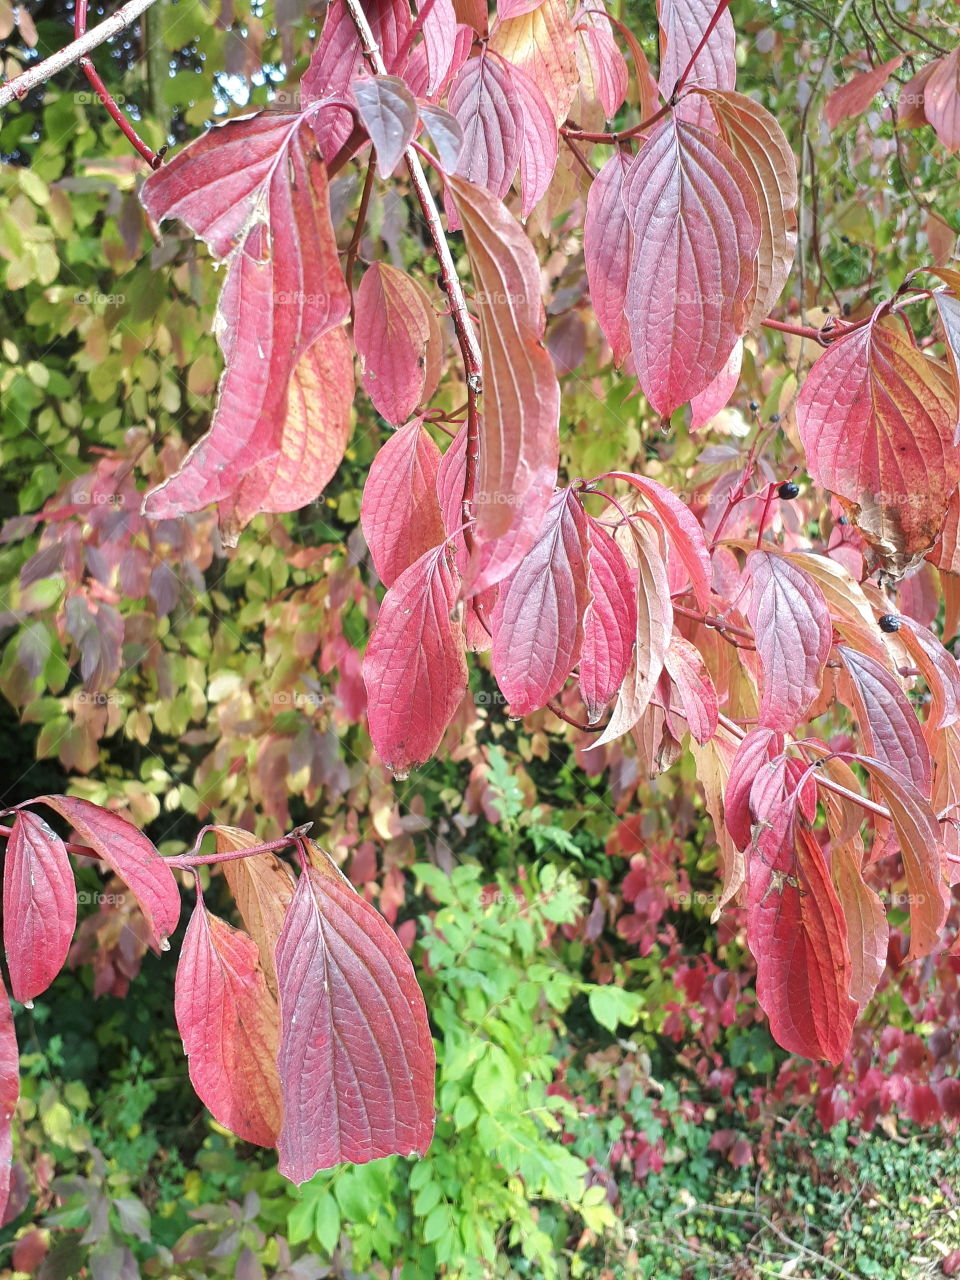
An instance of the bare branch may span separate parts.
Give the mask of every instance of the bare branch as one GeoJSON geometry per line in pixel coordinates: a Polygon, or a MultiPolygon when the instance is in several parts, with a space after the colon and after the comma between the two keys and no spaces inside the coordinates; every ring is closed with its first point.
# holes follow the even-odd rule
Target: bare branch
{"type": "Polygon", "coordinates": [[[20,75],[0,86],[0,108],[22,99],[30,90],[48,80],[135,22],[157,0],[130,0],[106,20],[50,57],[28,68],[20,75]]]}

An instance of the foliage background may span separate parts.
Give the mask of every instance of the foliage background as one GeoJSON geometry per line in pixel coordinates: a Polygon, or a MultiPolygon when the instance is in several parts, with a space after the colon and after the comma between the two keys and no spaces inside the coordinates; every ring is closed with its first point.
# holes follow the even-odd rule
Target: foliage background
{"type": "MultiPolygon", "coordinates": [[[[0,123],[0,459],[0,607],[6,803],[60,788],[124,811],[167,853],[181,852],[210,815],[270,838],[302,820],[399,931],[421,973],[439,1047],[439,1126],[430,1156],[416,1164],[396,1159],[319,1176],[299,1193],[280,1181],[268,1158],[217,1130],[190,1091],[172,1013],[173,964],[146,953],[124,887],[86,869],[72,971],[17,1020],[26,1083],[17,1126],[20,1178],[0,1260],[6,1274],[126,1276],[521,1275],[930,1275],[960,1268],[953,1133],[960,1105],[956,959],[948,955],[910,967],[895,933],[888,976],[836,1072],[787,1058],[771,1041],[752,995],[752,966],[736,911],[711,925],[716,853],[688,758],[651,780],[620,744],[597,752],[547,711],[511,724],[482,660],[440,759],[401,784],[383,773],[364,730],[359,662],[378,592],[357,522],[363,475],[386,431],[361,393],[348,458],[324,496],[292,516],[258,518],[233,550],[224,546],[210,514],[150,525],[139,517],[137,492],[169,471],[208,425],[220,366],[210,325],[218,282],[201,249],[186,237],[150,227],[134,195],[143,170],[73,68],[0,123]]],[[[784,304],[798,318],[824,308],[859,315],[959,232],[957,166],[926,130],[896,134],[889,115],[896,77],[861,125],[829,133],[820,116],[824,94],[853,70],[908,49],[916,64],[957,37],[933,4],[830,5],[734,3],[742,84],[777,115],[802,162],[802,250],[784,304]]],[[[549,298],[548,345],[567,374],[561,434],[568,476],[631,465],[691,494],[704,491],[776,413],[785,421],[768,465],[790,467],[797,352],[787,340],[752,345],[733,407],[694,443],[681,420],[662,436],[626,383],[598,362],[596,335],[578,305],[582,260],[561,227],[539,227],[549,298]]],[[[191,137],[209,121],[278,99],[302,73],[322,13],[297,2],[163,0],[97,64],[152,146],[191,137]]],[[[0,4],[5,66],[62,45],[73,6],[0,4]]],[[[398,266],[421,260],[419,234],[400,181],[374,201],[361,257],[382,241],[398,266]]],[[[339,178],[333,198],[345,247],[360,191],[355,172],[339,178]]],[[[654,61],[654,3],[629,3],[623,14],[654,61]]],[[[802,528],[803,503],[776,518],[802,528]]]]}

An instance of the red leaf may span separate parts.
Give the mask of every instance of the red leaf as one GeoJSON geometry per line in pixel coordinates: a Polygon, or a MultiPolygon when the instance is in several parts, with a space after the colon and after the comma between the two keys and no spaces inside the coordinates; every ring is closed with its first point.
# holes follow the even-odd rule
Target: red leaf
{"type": "Polygon", "coordinates": [[[284,512],[296,510],[313,501],[324,489],[340,466],[350,435],[354,385],[353,350],[342,326],[325,333],[304,353],[294,369],[289,386],[285,415],[275,453],[270,454],[241,477],[231,499],[222,504],[219,511],[221,526],[241,531],[258,512],[284,512]]]}
{"type": "MultiPolygon", "coordinates": [[[[361,42],[344,0],[331,0],[321,34],[309,66],[300,82],[304,106],[331,95],[343,95],[351,83],[367,69],[361,42]]],[[[363,6],[377,45],[389,74],[402,75],[403,66],[398,55],[405,43],[413,21],[407,0],[364,0],[363,6]]]]}
{"type": "Polygon", "coordinates": [[[0,980],[0,1219],[4,1220],[9,1198],[12,1155],[12,1122],[19,1096],[19,1055],[11,1008],[5,989],[0,980]]]}
{"type": "MultiPolygon", "coordinates": [[[[467,555],[463,531],[463,495],[466,473],[467,428],[465,424],[459,430],[442,457],[437,474],[437,496],[440,503],[445,534],[452,542],[455,549],[457,569],[461,576],[467,571],[467,555]]],[[[490,649],[491,635],[488,622],[497,598],[498,587],[494,586],[479,595],[467,597],[463,600],[464,614],[464,628],[467,648],[476,653],[490,649]]]]}
{"type": "Polygon", "coordinates": [[[501,198],[509,190],[520,161],[522,123],[509,70],[499,59],[484,52],[481,56],[470,59],[459,71],[450,89],[447,106],[462,128],[464,141],[456,173],[501,198]]]}
{"type": "Polygon", "coordinates": [[[67,851],[62,840],[41,818],[26,810],[16,814],[4,861],[3,904],[3,936],[13,998],[26,1004],[46,990],[63,967],[76,924],[77,902],[75,882],[67,851]]]}
{"type": "Polygon", "coordinates": [[[754,286],[761,228],[758,201],[749,176],[728,145],[718,137],[670,115],[652,131],[624,178],[623,197],[635,236],[627,300],[627,310],[638,379],[651,405],[665,417],[706,387],[724,367],[749,318],[748,302],[754,286]]]}
{"type": "Polygon", "coordinates": [[[779,849],[765,860],[757,851],[749,859],[748,943],[757,963],[757,997],[769,1020],[772,1035],[784,1049],[815,1059],[825,1058],[835,1064],[843,1059],[850,1041],[858,1004],[849,997],[851,965],[842,908],[824,864],[824,855],[811,832],[783,816],[779,849]]]}
{"type": "Polygon", "coordinates": [[[860,73],[828,95],[824,108],[824,119],[831,130],[843,121],[859,116],[868,109],[875,97],[887,82],[891,74],[903,63],[903,55],[898,55],[879,66],[860,73]]]}
{"type": "Polygon", "coordinates": [[[590,725],[598,722],[604,709],[620,688],[629,668],[637,633],[637,589],[629,566],[621,550],[609,532],[595,519],[588,517],[588,569],[587,584],[589,599],[584,615],[582,643],[579,664],[579,685],[590,725]]]}
{"type": "Polygon", "coordinates": [[[694,645],[675,632],[665,659],[665,668],[673,681],[691,733],[701,745],[710,740],[717,731],[719,716],[719,702],[715,686],[701,655],[694,645]]]}
{"type": "Polygon", "coordinates": [[[802,569],[778,555],[762,550],[755,550],[747,557],[746,572],[751,582],[751,594],[748,612],[763,672],[759,723],[773,729],[790,729],[799,721],[819,693],[825,664],[830,652],[833,632],[829,610],[820,588],[802,569]]]}
{"type": "MultiPolygon", "coordinates": [[[[668,99],[698,46],[717,7],[716,0],[659,0],[658,7],[660,26],[660,64],[659,87],[664,98],[668,99]]],[[[684,87],[698,86],[705,89],[733,90],[736,79],[735,33],[732,19],[728,9],[722,15],[695,62],[684,87]]],[[[712,123],[706,103],[700,95],[694,95],[678,104],[678,116],[708,128],[712,123]]]]}
{"type": "Polygon", "coordinates": [[[276,451],[286,417],[288,384],[301,355],[324,333],[341,322],[349,314],[349,297],[342,277],[328,207],[326,169],[317,154],[310,125],[300,115],[270,114],[213,128],[147,179],[140,196],[154,219],[180,217],[220,256],[230,255],[227,276],[218,306],[218,335],[226,363],[211,429],[188,455],[177,474],[146,496],[143,511],[154,518],[173,517],[232,495],[245,471],[276,451]]]}
{"type": "Polygon", "coordinates": [[[407,273],[385,263],[376,262],[365,273],[355,294],[354,338],[360,360],[363,385],[377,410],[390,422],[397,425],[405,422],[435,391],[439,377],[442,340],[434,309],[423,289],[407,273]]]}
{"type": "Polygon", "coordinates": [[[472,591],[481,591],[507,575],[531,545],[538,532],[555,486],[558,456],[559,388],[553,364],[542,342],[546,318],[540,296],[540,266],[531,243],[503,205],[485,191],[459,178],[448,180],[458,205],[477,292],[483,362],[484,409],[475,498],[476,539],[480,556],[472,591]],[[497,556],[497,548],[483,546],[511,534],[509,555],[497,556]]]}
{"type": "Polygon", "coordinates": [[[559,138],[556,122],[550,107],[537,84],[517,67],[512,67],[510,74],[520,128],[520,178],[522,197],[521,212],[524,219],[529,215],[548,189],[558,161],[559,138]]]}
{"type": "Polygon", "coordinates": [[[743,352],[743,341],[738,340],[723,368],[702,392],[691,398],[691,413],[690,430],[695,431],[707,424],[727,406],[738,384],[741,371],[743,352]]]}
{"type": "Polygon", "coordinates": [[[612,350],[616,364],[621,366],[630,348],[630,332],[626,312],[627,283],[633,250],[633,235],[622,197],[623,180],[626,170],[624,153],[618,148],[604,165],[591,184],[588,194],[583,234],[583,249],[591,301],[598,323],[612,350]]]}
{"type": "Polygon", "coordinates": [[[264,1146],[274,1146],[281,1126],[280,1084],[276,1064],[279,1035],[278,1009],[264,977],[256,944],[249,936],[207,912],[199,896],[184,937],[175,983],[175,1017],[189,1063],[190,1080],[200,1098],[218,1122],[244,1140],[264,1146]]]}
{"type": "Polygon", "coordinates": [[[390,178],[415,134],[418,120],[417,102],[402,79],[391,76],[363,76],[353,81],[351,88],[361,122],[368,132],[376,154],[378,176],[382,179],[390,178]]]}
{"type": "Polygon", "coordinates": [[[730,768],[724,795],[724,823],[730,835],[739,849],[746,849],[751,842],[754,816],[750,806],[750,795],[754,779],[763,765],[769,762],[782,751],[782,737],[769,728],[757,727],[749,731],[738,746],[730,768]]]}
{"type": "Polygon", "coordinates": [[[954,657],[947,651],[933,632],[911,618],[902,616],[899,635],[920,670],[932,696],[932,706],[928,724],[937,729],[942,729],[954,724],[960,719],[960,667],[954,657]]]}
{"type": "Polygon", "coordinates": [[[578,28],[577,59],[581,82],[580,88],[581,102],[599,102],[605,119],[613,119],[625,100],[629,84],[629,68],[608,26],[592,21],[602,11],[594,10],[587,20],[582,20],[578,28]]]}
{"type": "Polygon", "coordinates": [[[848,929],[848,943],[851,959],[851,981],[850,994],[862,1011],[873,995],[886,967],[889,931],[882,901],[877,894],[864,880],[862,869],[862,841],[858,847],[853,841],[833,843],[831,851],[831,873],[848,929]]]}
{"type": "Polygon", "coordinates": [[[419,419],[399,429],[384,444],[371,464],[364,487],[360,516],[364,534],[380,580],[388,587],[417,559],[443,542],[445,534],[437,492],[437,479],[441,456],[439,449],[419,419]]]}
{"type": "Polygon", "coordinates": [[[337,877],[310,866],[301,875],[276,952],[281,1012],[281,1045],[278,1063],[283,1091],[284,1123],[279,1137],[280,1173],[300,1185],[317,1171],[345,1161],[360,1163],[394,1154],[426,1153],[434,1128],[434,1052],[424,1003],[410,961],[395,934],[376,910],[337,877]]]}
{"type": "Polygon", "coordinates": [[[563,489],[554,496],[536,541],[509,579],[502,585],[490,625],[493,634],[492,667],[499,686],[509,703],[511,715],[520,717],[544,706],[562,687],[578,659],[583,635],[583,616],[589,597],[587,589],[587,521],[578,498],[571,489],[563,489]]]}
{"type": "Polygon", "coordinates": [[[161,950],[169,949],[167,939],[175,932],[180,912],[180,893],[172,872],[149,839],[139,830],[120,816],[83,799],[57,795],[37,797],[35,802],[52,808],[71,824],[83,844],[89,846],[127,885],[135,896],[161,950]]]}
{"type": "Polygon", "coordinates": [[[456,55],[457,19],[452,0],[434,0],[429,4],[424,0],[419,6],[419,11],[424,14],[421,27],[428,71],[426,94],[430,98],[441,90],[456,55]]]}
{"type": "Polygon", "coordinates": [[[666,532],[670,545],[675,551],[687,571],[697,601],[701,608],[706,609],[711,599],[712,566],[702,527],[696,517],[680,498],[662,484],[632,473],[610,472],[608,477],[625,481],[638,491],[648,507],[654,512],[666,532]]]}
{"type": "Polygon", "coordinates": [[[607,725],[593,745],[601,746],[621,736],[635,726],[650,702],[662,672],[673,628],[673,610],[668,579],[658,537],[643,518],[632,521],[620,534],[621,545],[637,586],[637,630],[629,667],[607,725]]]}
{"type": "Polygon", "coordinates": [[[923,109],[927,120],[933,126],[940,141],[950,151],[960,150],[960,48],[955,48],[949,55],[936,61],[923,88],[923,109]]]}
{"type": "Polygon", "coordinates": [[[436,750],[461,701],[467,685],[463,628],[451,615],[458,598],[459,581],[452,564],[452,550],[446,544],[427,552],[400,575],[385,596],[361,666],[368,697],[368,720],[371,737],[380,758],[398,776],[405,776],[411,766],[425,762],[436,750]]]}
{"type": "Polygon", "coordinates": [[[927,357],[898,332],[875,321],[836,341],[817,360],[802,386],[797,403],[798,425],[813,482],[835,493],[862,534],[875,549],[886,570],[897,577],[918,561],[939,536],[949,499],[960,478],[960,455],[953,443],[957,414],[956,386],[945,370],[927,357]]]}
{"type": "Polygon", "coordinates": [[[899,845],[909,894],[911,933],[909,960],[929,954],[937,944],[951,898],[944,877],[944,852],[939,824],[926,798],[901,774],[880,760],[858,756],[853,758],[866,769],[888,808],[899,845]]]}
{"type": "Polygon", "coordinates": [[[845,646],[838,646],[837,650],[851,678],[854,711],[869,754],[877,758],[912,784],[925,797],[930,797],[932,781],[932,764],[920,723],[897,678],[872,658],[845,646]]]}

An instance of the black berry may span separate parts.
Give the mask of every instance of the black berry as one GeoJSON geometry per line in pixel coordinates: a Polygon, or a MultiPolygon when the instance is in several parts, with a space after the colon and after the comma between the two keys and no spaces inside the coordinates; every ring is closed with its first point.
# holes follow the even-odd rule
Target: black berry
{"type": "Polygon", "coordinates": [[[798,485],[792,481],[788,481],[781,484],[778,489],[778,494],[781,499],[786,500],[791,500],[797,497],[800,493],[800,489],[798,485]]]}
{"type": "Polygon", "coordinates": [[[879,617],[878,624],[881,630],[886,633],[895,633],[901,628],[901,621],[896,615],[890,614],[886,614],[879,617]]]}
{"type": "Polygon", "coordinates": [[[756,401],[752,400],[749,403],[749,409],[753,412],[757,412],[759,409],[759,405],[756,401]]]}
{"type": "Polygon", "coordinates": [[[769,420],[771,424],[776,424],[781,420],[781,416],[778,412],[771,415],[769,420]]]}

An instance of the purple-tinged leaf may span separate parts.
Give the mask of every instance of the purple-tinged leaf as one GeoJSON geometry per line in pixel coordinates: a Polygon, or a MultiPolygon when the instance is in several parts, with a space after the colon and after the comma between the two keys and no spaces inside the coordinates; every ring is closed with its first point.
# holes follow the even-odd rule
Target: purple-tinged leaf
{"type": "Polygon", "coordinates": [[[421,103],[419,109],[422,122],[434,145],[441,166],[446,173],[455,172],[463,149],[464,139],[462,127],[456,117],[444,108],[429,106],[421,103]]]}
{"type": "Polygon", "coordinates": [[[612,350],[616,364],[621,366],[630,349],[630,333],[626,310],[627,285],[633,249],[633,234],[622,197],[622,189],[626,169],[624,155],[618,148],[604,165],[590,185],[584,223],[584,255],[591,300],[598,323],[612,350]]]}
{"type": "Polygon", "coordinates": [[[906,780],[926,799],[930,798],[932,782],[932,763],[919,721],[897,678],[872,658],[846,646],[837,646],[837,652],[843,661],[850,678],[854,712],[869,754],[906,780]]]}
{"type": "MultiPolygon", "coordinates": [[[[660,63],[659,88],[664,98],[668,99],[698,46],[717,8],[716,0],[658,0],[658,11],[660,26],[660,63]]],[[[733,90],[736,79],[736,40],[732,18],[728,10],[723,13],[695,62],[685,84],[686,88],[698,87],[709,90],[733,90]]],[[[709,128],[712,122],[708,108],[702,96],[696,94],[681,100],[677,110],[680,117],[709,128]]]]}
{"type": "Polygon", "coordinates": [[[433,1137],[435,1056],[424,1002],[410,961],[396,935],[379,913],[334,873],[325,874],[311,865],[301,874],[276,951],[281,1013],[281,1042],[278,1064],[283,1093],[283,1126],[279,1135],[280,1173],[300,1185],[316,1172],[343,1162],[361,1163],[393,1154],[425,1154],[433,1137]]]}
{"type": "Polygon", "coordinates": [[[483,188],[501,199],[509,189],[520,162],[522,122],[510,72],[500,59],[485,52],[481,56],[472,58],[459,71],[449,91],[448,107],[461,126],[464,140],[456,173],[483,188]]]}
{"type": "Polygon", "coordinates": [[[623,198],[635,237],[627,297],[627,312],[638,379],[650,403],[664,417],[704,390],[724,368],[749,319],[748,304],[756,279],[756,261],[760,238],[759,202],[747,172],[724,141],[700,128],[670,116],[654,128],[624,178],[623,198]]]}
{"type": "Polygon", "coordinates": [[[509,703],[510,714],[520,717],[544,706],[561,689],[577,661],[583,637],[583,616],[589,597],[587,586],[587,520],[575,492],[564,488],[553,497],[537,539],[508,580],[502,583],[491,623],[493,637],[492,666],[499,687],[509,703]]]}
{"type": "Polygon", "coordinates": [[[772,729],[765,727],[755,727],[747,733],[737,748],[729,770],[723,801],[725,826],[738,848],[744,851],[751,843],[754,815],[750,807],[750,795],[753,782],[759,770],[782,752],[782,737],[772,729]]]}
{"type": "Polygon", "coordinates": [[[587,524],[589,536],[587,586],[590,597],[584,616],[583,635],[579,664],[579,686],[590,724],[598,723],[605,708],[617,693],[629,669],[637,634],[637,586],[629,565],[616,541],[598,521],[589,516],[587,524]]]}
{"type": "Polygon", "coordinates": [[[709,741],[717,731],[719,719],[719,701],[714,683],[698,649],[675,631],[665,658],[665,668],[673,682],[691,734],[702,745],[709,741]]]}
{"type": "Polygon", "coordinates": [[[372,141],[376,155],[378,174],[382,180],[391,177],[413,138],[417,129],[418,111],[416,100],[402,79],[391,76],[365,76],[354,81],[350,87],[357,105],[360,118],[372,141]]]}
{"type": "Polygon", "coordinates": [[[828,607],[820,588],[801,568],[778,555],[764,550],[754,550],[746,559],[746,573],[752,585],[748,612],[762,669],[760,724],[773,729],[790,729],[799,722],[820,691],[824,667],[831,649],[833,629],[828,607]]]}
{"type": "Polygon", "coordinates": [[[521,213],[525,219],[545,194],[555,171],[559,148],[559,135],[553,113],[538,85],[518,68],[513,67],[509,74],[517,104],[516,108],[520,129],[520,180],[522,196],[521,213]]]}

